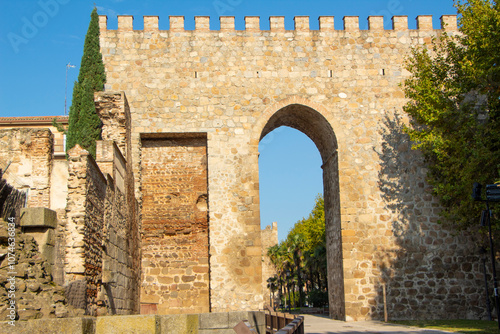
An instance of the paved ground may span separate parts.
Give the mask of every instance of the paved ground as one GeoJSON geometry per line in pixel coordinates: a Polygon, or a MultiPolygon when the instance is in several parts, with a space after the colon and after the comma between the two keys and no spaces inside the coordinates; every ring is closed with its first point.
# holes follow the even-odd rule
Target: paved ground
{"type": "Polygon", "coordinates": [[[347,322],[332,320],[325,316],[313,315],[304,315],[305,319],[305,334],[334,334],[338,333],[351,334],[418,334],[437,334],[444,333],[449,334],[449,332],[434,330],[428,330],[410,327],[388,324],[383,322],[373,321],[347,322]]]}

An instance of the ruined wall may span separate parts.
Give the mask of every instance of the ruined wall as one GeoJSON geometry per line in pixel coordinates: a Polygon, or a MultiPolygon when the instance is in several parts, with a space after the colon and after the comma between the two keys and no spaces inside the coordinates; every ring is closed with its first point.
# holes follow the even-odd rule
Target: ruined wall
{"type": "MultiPolygon", "coordinates": [[[[144,203],[144,184],[141,135],[151,133],[166,137],[171,133],[206,133],[208,157],[210,268],[210,303],[212,311],[261,308],[263,304],[258,163],[258,144],[262,136],[280,126],[291,126],[305,133],[314,141],[323,159],[331,316],[352,320],[380,318],[382,313],[381,284],[388,281],[390,297],[389,312],[399,318],[412,317],[414,307],[427,317],[468,317],[484,315],[484,307],[476,307],[481,284],[477,279],[479,273],[469,242],[458,242],[445,227],[436,224],[438,209],[423,180],[425,168],[411,164],[416,158],[408,154],[406,169],[394,171],[387,185],[384,178],[393,160],[386,160],[384,146],[395,144],[394,137],[385,137],[384,130],[397,137],[399,129],[390,127],[387,121],[393,121],[405,102],[400,84],[409,74],[402,65],[411,48],[429,43],[444,31],[433,29],[431,16],[418,16],[416,29],[409,29],[407,17],[393,17],[393,30],[384,30],[383,17],[368,17],[369,30],[360,30],[358,17],[344,17],[344,30],[334,30],[334,17],[319,17],[320,30],[309,30],[309,17],[295,17],[295,30],[285,30],[284,17],[270,17],[270,30],[261,30],[259,17],[245,17],[245,30],[235,30],[233,17],[220,17],[221,30],[211,31],[209,17],[196,17],[194,31],[184,30],[184,17],[170,17],[169,30],[159,30],[158,17],[144,17],[144,30],[133,30],[132,16],[119,16],[117,30],[108,30],[106,17],[100,17],[102,53],[108,79],[105,89],[125,91],[130,107],[131,154],[138,198],[144,203]],[[455,305],[465,301],[465,306],[452,313],[445,311],[444,305],[455,305]],[[434,270],[430,291],[423,287],[424,277],[434,270]],[[458,268],[465,273],[450,277],[449,268],[458,268]],[[449,243],[439,244],[442,237],[449,238],[449,243]],[[405,212],[393,203],[403,203],[405,212]],[[462,267],[462,261],[470,262],[471,266],[462,267]]],[[[456,16],[442,16],[443,28],[453,35],[457,29],[456,16]]]]}
{"type": "Polygon", "coordinates": [[[10,129],[0,130],[0,163],[4,169],[10,160],[12,162],[7,171],[4,177],[11,184],[18,189],[29,189],[28,198],[28,207],[50,207],[50,182],[53,153],[53,135],[49,129],[34,129],[14,128],[10,129]]]}
{"type": "Polygon", "coordinates": [[[66,160],[55,159],[53,134],[48,128],[12,128],[0,130],[0,165],[5,168],[9,161],[12,162],[4,177],[18,189],[26,190],[28,195],[27,207],[44,207],[52,209],[57,212],[58,225],[55,231],[55,262],[52,273],[54,281],[60,284],[64,284],[64,265],[65,223],[66,219],[65,214],[67,191],[68,168],[66,160]]]}
{"type": "MultiPolygon", "coordinates": [[[[111,174],[120,193],[124,194],[126,205],[121,215],[126,214],[126,223],[117,230],[120,236],[125,238],[125,245],[116,245],[118,250],[123,250],[123,246],[125,246],[128,260],[126,271],[121,261],[120,273],[127,276],[128,283],[125,290],[121,291],[120,296],[124,293],[128,296],[131,310],[135,313],[140,313],[139,295],[140,291],[141,269],[141,246],[139,206],[135,196],[133,165],[133,158],[131,152],[131,140],[130,111],[127,99],[124,93],[102,92],[96,92],[95,97],[96,110],[103,123],[102,130],[102,141],[97,142],[97,154],[96,158],[102,171],[111,174]]],[[[116,271],[117,266],[109,266],[110,273],[116,271]]],[[[118,242],[124,241],[118,237],[118,242]]]]}
{"type": "Polygon", "coordinates": [[[81,294],[83,288],[85,296],[85,307],[88,314],[133,314],[137,308],[137,287],[136,270],[132,255],[135,250],[131,250],[128,233],[134,217],[128,217],[129,205],[126,200],[123,183],[116,183],[111,175],[119,176],[123,172],[124,158],[112,141],[98,142],[97,159],[109,173],[104,176],[99,167],[89,153],[78,145],[69,151],[69,180],[67,236],[66,261],[66,277],[69,284],[76,284],[73,294],[81,294]],[[116,167],[113,163],[122,161],[116,167]]]}
{"type": "Polygon", "coordinates": [[[146,138],[142,139],[142,192],[143,196],[142,207],[142,245],[143,263],[141,304],[157,304],[157,314],[190,313],[210,312],[209,297],[208,230],[207,197],[207,155],[206,138],[181,138],[172,137],[163,139],[146,138]]]}

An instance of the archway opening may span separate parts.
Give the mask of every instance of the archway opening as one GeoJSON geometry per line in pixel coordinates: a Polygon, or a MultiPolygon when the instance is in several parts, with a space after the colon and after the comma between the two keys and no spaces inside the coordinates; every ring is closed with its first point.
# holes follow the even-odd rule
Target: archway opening
{"type": "Polygon", "coordinates": [[[330,317],[341,320],[345,320],[345,303],[343,274],[340,208],[337,143],[333,129],[327,119],[319,112],[307,106],[300,104],[290,104],[278,110],[269,118],[260,135],[260,141],[265,143],[265,137],[274,130],[283,127],[288,127],[299,131],[311,139],[319,152],[322,172],[325,219],[327,266],[330,317]]]}
{"type": "Polygon", "coordinates": [[[283,241],[290,230],[298,220],[305,218],[309,215],[314,205],[316,196],[323,195],[322,163],[320,155],[314,143],[304,133],[289,127],[283,126],[274,130],[265,136],[259,144],[259,176],[261,228],[265,228],[273,222],[277,222],[278,228],[278,241],[283,241]]]}

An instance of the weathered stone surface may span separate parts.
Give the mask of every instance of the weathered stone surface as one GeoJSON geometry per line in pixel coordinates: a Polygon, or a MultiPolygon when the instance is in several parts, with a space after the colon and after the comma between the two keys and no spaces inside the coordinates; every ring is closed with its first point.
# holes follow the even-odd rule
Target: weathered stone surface
{"type": "Polygon", "coordinates": [[[198,333],[199,323],[199,315],[195,314],[189,314],[187,315],[162,315],[158,316],[160,324],[161,333],[179,333],[183,334],[194,333],[192,334],[198,333]]]}
{"type": "Polygon", "coordinates": [[[42,207],[31,207],[21,209],[20,222],[20,226],[27,228],[34,227],[44,227],[56,229],[57,225],[57,214],[55,211],[42,207]]]}
{"type": "MultiPolygon", "coordinates": [[[[138,251],[138,232],[134,233],[136,205],[133,195],[133,190],[129,191],[130,178],[127,174],[126,162],[121,151],[110,141],[98,145],[96,158],[107,172],[104,176],[92,157],[78,145],[69,151],[69,185],[67,212],[68,219],[66,227],[69,241],[66,245],[66,276],[69,282],[78,281],[84,283],[85,299],[84,303],[88,314],[129,314],[139,311],[138,302],[140,266],[134,254],[138,251]],[[121,180],[121,186],[117,186],[112,175],[121,180]],[[126,197],[132,195],[131,199],[126,197]]],[[[82,302],[79,296],[76,301],[81,306],[82,302]]]]}
{"type": "Polygon", "coordinates": [[[210,313],[200,314],[199,317],[199,325],[200,329],[219,329],[228,328],[229,326],[229,313],[225,313],[221,312],[222,313],[210,313]]]}
{"type": "Polygon", "coordinates": [[[12,328],[14,328],[16,333],[47,333],[52,334],[66,333],[97,334],[130,333],[139,334],[144,333],[151,334],[176,333],[174,334],[221,333],[234,333],[233,329],[234,325],[244,319],[249,321],[253,329],[258,329],[258,333],[265,333],[265,317],[264,312],[230,312],[232,313],[216,314],[207,314],[203,315],[205,320],[201,321],[201,314],[178,315],[147,315],[117,316],[83,317],[78,317],[66,319],[44,319],[24,321],[15,321],[15,327],[10,327],[7,322],[0,322],[0,330],[6,333],[10,333],[12,328]]]}
{"type": "Polygon", "coordinates": [[[74,317],[76,318],[58,319],[42,319],[26,321],[16,321],[14,327],[3,321],[0,324],[0,332],[5,333],[33,334],[37,333],[54,334],[58,334],[62,333],[69,334],[91,334],[95,333],[95,319],[88,317],[74,317]]]}
{"type": "Polygon", "coordinates": [[[51,163],[53,155],[53,133],[48,129],[38,129],[14,128],[0,130],[0,164],[5,167],[10,161],[11,164],[3,177],[11,184],[18,189],[24,189],[29,188],[28,207],[50,207],[50,189],[51,163]]]}
{"type": "Polygon", "coordinates": [[[268,225],[261,233],[262,245],[261,249],[262,255],[262,288],[264,292],[265,300],[265,304],[271,306],[277,305],[279,303],[277,294],[275,293],[276,300],[272,301],[266,297],[271,295],[270,290],[267,286],[267,279],[276,275],[276,271],[267,254],[268,249],[273,246],[278,244],[278,229],[277,222],[273,222],[272,225],[268,225]]]}
{"type": "MultiPolygon", "coordinates": [[[[13,261],[7,257],[0,257],[0,293],[0,317],[1,321],[8,320],[7,316],[12,314],[9,308],[12,299],[10,296],[15,296],[15,311],[11,311],[18,315],[17,316],[20,321],[50,317],[62,317],[82,315],[83,313],[67,305],[64,293],[64,288],[52,282],[52,277],[50,273],[50,265],[42,256],[38,250],[37,244],[32,236],[21,232],[17,227],[14,238],[16,245],[14,253],[15,259],[13,269],[9,266],[13,261]]],[[[2,249],[8,245],[7,240],[0,242],[0,248],[2,249]]]]}
{"type": "Polygon", "coordinates": [[[151,299],[151,295],[158,295],[158,314],[193,313],[210,312],[209,297],[208,230],[207,195],[207,151],[205,138],[187,137],[157,138],[144,138],[142,142],[143,151],[142,155],[143,199],[142,214],[143,276],[147,280],[142,282],[141,304],[151,299]]]}
{"type": "Polygon", "coordinates": [[[96,318],[95,331],[96,334],[119,334],[128,333],[141,334],[160,333],[159,323],[155,315],[123,315],[121,316],[104,316],[96,318]]]}

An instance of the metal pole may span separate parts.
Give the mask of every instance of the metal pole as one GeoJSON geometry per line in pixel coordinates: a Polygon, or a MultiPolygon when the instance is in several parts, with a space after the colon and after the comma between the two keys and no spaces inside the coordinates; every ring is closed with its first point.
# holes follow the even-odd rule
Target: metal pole
{"type": "Polygon", "coordinates": [[[75,66],[68,63],[66,66],[66,72],[65,89],[65,105],[64,114],[66,117],[67,113],[67,84],[68,70],[70,67],[72,68],[76,67],[75,66]]]}
{"type": "Polygon", "coordinates": [[[495,255],[492,238],[491,222],[490,215],[489,201],[487,200],[486,199],[488,223],[489,233],[490,249],[492,265],[493,278],[494,284],[494,288],[495,304],[497,316],[498,327],[500,330],[500,316],[499,307],[500,303],[498,291],[498,287],[496,273],[495,259],[495,255]]]}
{"type": "Polygon", "coordinates": [[[66,66],[66,72],[65,89],[65,101],[64,112],[64,116],[68,115],[67,114],[67,80],[68,70],[69,62],[66,66]]]}
{"type": "MultiPolygon", "coordinates": [[[[489,298],[488,285],[486,267],[486,262],[487,260],[484,252],[482,260],[484,276],[485,286],[485,292],[486,300],[488,315],[488,320],[491,321],[492,321],[491,309],[490,299],[489,298]]],[[[486,252],[486,250],[483,251],[486,252]]]]}
{"type": "Polygon", "coordinates": [[[387,306],[386,291],[386,284],[384,283],[382,284],[383,290],[383,294],[384,312],[384,318],[385,322],[388,322],[387,306]]]}

